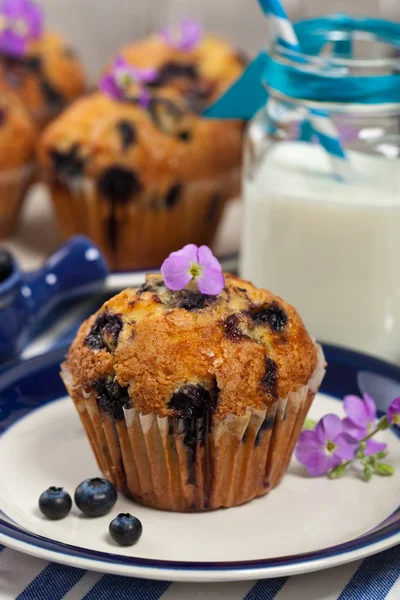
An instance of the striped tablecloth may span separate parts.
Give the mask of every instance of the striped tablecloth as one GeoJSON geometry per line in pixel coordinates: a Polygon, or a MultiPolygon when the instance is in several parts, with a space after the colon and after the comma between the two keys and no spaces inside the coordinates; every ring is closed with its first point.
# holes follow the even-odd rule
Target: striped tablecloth
{"type": "MultiPolygon", "coordinates": [[[[105,575],[64,566],[21,554],[13,550],[0,546],[0,600],[133,600],[251,600],[400,600],[400,545],[380,554],[336,568],[305,575],[266,580],[228,583],[211,583],[199,584],[162,582],[105,575]]],[[[26,358],[43,352],[55,345],[72,339],[79,322],[101,304],[101,298],[76,306],[66,314],[54,319],[50,328],[39,333],[23,353],[26,358]]]]}

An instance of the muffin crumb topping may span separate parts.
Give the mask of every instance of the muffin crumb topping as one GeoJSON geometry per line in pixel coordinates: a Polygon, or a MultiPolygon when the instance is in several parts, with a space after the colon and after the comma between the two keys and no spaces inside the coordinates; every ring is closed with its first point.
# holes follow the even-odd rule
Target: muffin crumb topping
{"type": "Polygon", "coordinates": [[[68,354],[67,364],[75,380],[85,382],[94,389],[94,382],[103,382],[99,393],[105,406],[110,405],[110,384],[105,385],[110,379],[125,391],[116,393],[117,398],[129,396],[134,407],[145,415],[152,412],[158,415],[188,419],[203,412],[221,418],[229,414],[244,415],[248,409],[261,410],[267,408],[308,382],[317,364],[316,348],[295,309],[266,290],[259,289],[233,275],[225,274],[225,287],[218,296],[208,296],[199,292],[194,281],[181,291],[173,291],[165,286],[161,274],[151,274],[140,288],[126,290],[107,302],[100,311],[83,325],[68,354]]]}

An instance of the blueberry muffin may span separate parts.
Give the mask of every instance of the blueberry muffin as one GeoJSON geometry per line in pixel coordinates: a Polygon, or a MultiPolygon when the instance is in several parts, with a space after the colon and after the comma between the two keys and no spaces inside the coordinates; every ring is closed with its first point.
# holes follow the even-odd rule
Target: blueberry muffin
{"type": "Polygon", "coordinates": [[[39,158],[43,176],[49,187],[62,233],[66,237],[81,232],[91,237],[104,253],[113,269],[155,268],[169,252],[190,242],[211,245],[226,202],[239,192],[242,130],[241,123],[203,119],[189,107],[180,92],[172,88],[152,89],[146,106],[142,106],[134,93],[131,101],[120,101],[99,91],[79,100],[50,125],[43,135],[39,149],[39,158]]]}
{"type": "Polygon", "coordinates": [[[15,226],[21,204],[32,179],[36,134],[35,126],[25,108],[16,96],[9,92],[0,92],[0,239],[6,237],[11,233],[15,226]]]}
{"type": "Polygon", "coordinates": [[[38,124],[43,125],[60,112],[69,103],[83,93],[85,86],[85,74],[81,63],[73,47],[60,35],[52,31],[45,31],[43,11],[38,3],[31,0],[4,0],[0,9],[0,19],[2,23],[0,34],[0,86],[12,90],[17,94],[38,124]]]}
{"type": "Polygon", "coordinates": [[[157,69],[157,76],[151,84],[152,87],[172,87],[179,90],[194,110],[200,112],[209,104],[223,93],[241,74],[247,63],[245,56],[225,41],[213,35],[199,35],[195,43],[183,48],[179,44],[173,45],[165,34],[161,32],[122,48],[119,54],[129,63],[137,67],[144,68],[151,67],[157,69]]]}
{"type": "Polygon", "coordinates": [[[174,292],[167,288],[161,274],[147,276],[146,283],[138,289],[127,289],[109,301],[82,325],[62,367],[62,377],[77,409],[100,467],[123,493],[148,506],[173,511],[199,511],[238,505],[267,493],[280,482],[285,472],[308,410],[324,375],[324,359],[320,347],[311,339],[295,309],[278,297],[232,275],[225,274],[225,289],[217,296],[202,295],[192,283],[182,290],[174,292]]]}

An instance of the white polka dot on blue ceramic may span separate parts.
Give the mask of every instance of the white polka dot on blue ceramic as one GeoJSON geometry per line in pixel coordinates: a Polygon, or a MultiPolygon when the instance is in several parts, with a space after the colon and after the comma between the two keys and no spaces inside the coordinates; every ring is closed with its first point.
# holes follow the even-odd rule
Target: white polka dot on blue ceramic
{"type": "Polygon", "coordinates": [[[26,298],[30,298],[32,296],[32,292],[31,288],[26,285],[24,285],[21,287],[21,291],[22,295],[26,298]]]}
{"type": "Polygon", "coordinates": [[[57,276],[54,273],[50,273],[46,275],[45,280],[48,285],[52,286],[56,284],[58,280],[57,276]]]}
{"type": "Polygon", "coordinates": [[[100,256],[100,251],[95,248],[90,248],[86,251],[85,256],[86,260],[90,262],[92,262],[98,260],[100,256]]]}

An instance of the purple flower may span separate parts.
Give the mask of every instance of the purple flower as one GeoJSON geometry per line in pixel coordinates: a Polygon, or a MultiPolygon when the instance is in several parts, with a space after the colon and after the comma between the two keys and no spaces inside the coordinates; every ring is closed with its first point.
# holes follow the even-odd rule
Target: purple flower
{"type": "Polygon", "coordinates": [[[392,402],[388,408],[387,413],[388,422],[391,424],[395,424],[400,427],[400,397],[396,397],[392,402]]]}
{"type": "Polygon", "coordinates": [[[139,104],[144,107],[148,107],[151,97],[146,85],[156,79],[158,73],[156,69],[150,68],[137,68],[132,66],[124,59],[119,55],[115,60],[110,72],[104,76],[100,83],[100,88],[104,93],[117,100],[123,100],[127,99],[131,87],[136,84],[139,88],[139,104]]]}
{"type": "Polygon", "coordinates": [[[166,286],[172,290],[177,291],[182,290],[194,278],[197,282],[199,290],[202,294],[217,295],[223,290],[225,283],[221,265],[207,246],[196,247],[193,243],[185,246],[179,251],[171,253],[167,259],[162,264],[161,270],[166,286]]]}
{"type": "Polygon", "coordinates": [[[202,25],[194,19],[188,18],[184,18],[177,24],[161,30],[160,34],[168,45],[182,51],[189,51],[196,47],[203,37],[204,31],[202,25]]]}
{"type": "Polygon", "coordinates": [[[328,414],[319,421],[313,430],[301,431],[295,453],[297,460],[302,464],[306,466],[308,473],[312,476],[321,476],[340,464],[344,460],[354,460],[357,450],[358,442],[343,430],[343,424],[339,417],[332,414],[328,414]]]}
{"type": "Polygon", "coordinates": [[[40,37],[43,30],[43,8],[31,0],[4,0],[0,9],[0,52],[11,56],[20,57],[24,55],[27,49],[29,41],[40,37]]]}
{"type": "MultiPolygon", "coordinates": [[[[376,429],[377,421],[377,411],[375,403],[372,397],[364,393],[363,399],[354,395],[349,395],[344,397],[344,408],[348,418],[343,419],[344,430],[354,438],[359,441],[376,429]]],[[[369,456],[385,450],[388,444],[378,442],[373,439],[369,439],[366,442],[365,456],[369,456]]]]}

